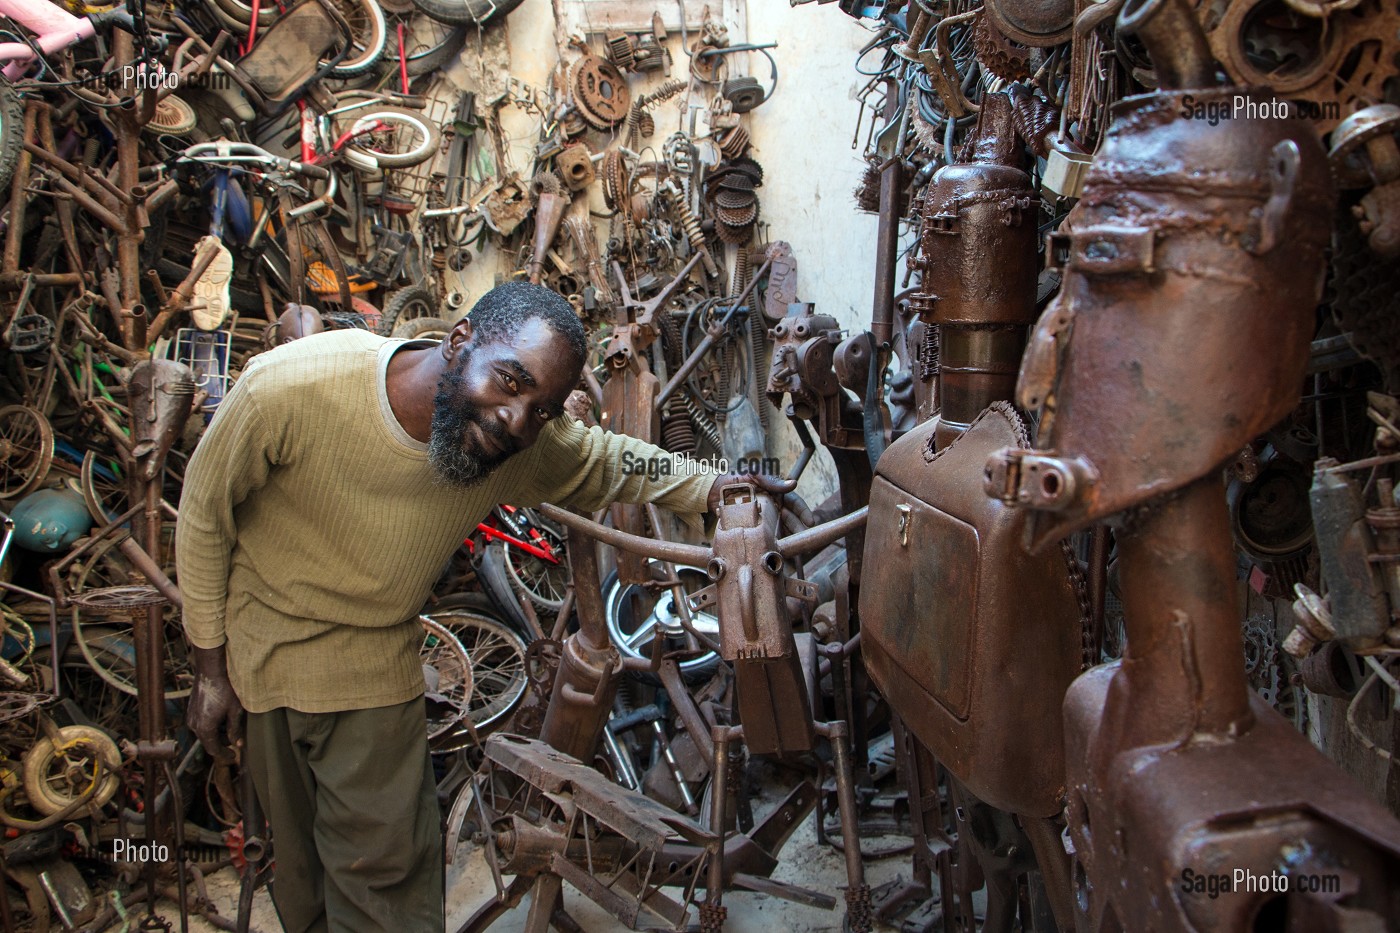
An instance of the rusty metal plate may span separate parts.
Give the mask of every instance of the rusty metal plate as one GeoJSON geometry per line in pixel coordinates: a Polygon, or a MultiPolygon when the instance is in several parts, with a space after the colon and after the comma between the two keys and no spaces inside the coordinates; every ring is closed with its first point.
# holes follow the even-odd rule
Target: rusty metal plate
{"type": "Polygon", "coordinates": [[[980,494],[985,457],[999,447],[1024,445],[1024,429],[1011,406],[1000,402],[977,419],[964,435],[932,459],[925,452],[938,423],[926,422],[890,446],[880,460],[872,491],[860,601],[862,648],[870,675],[921,742],[976,796],[1003,810],[1046,817],[1059,812],[1065,772],[1060,707],[1065,690],[1080,670],[1082,632],[1078,597],[1060,549],[1031,558],[1020,549],[1026,514],[980,494]]]}

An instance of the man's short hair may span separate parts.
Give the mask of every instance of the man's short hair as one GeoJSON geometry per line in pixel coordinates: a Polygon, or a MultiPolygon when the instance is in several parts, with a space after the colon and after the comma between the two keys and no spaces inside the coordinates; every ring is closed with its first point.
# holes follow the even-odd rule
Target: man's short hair
{"type": "Polygon", "coordinates": [[[512,343],[526,322],[532,319],[541,319],[551,331],[565,339],[576,361],[581,367],[587,359],[587,342],[585,330],[570,304],[560,295],[539,285],[516,281],[499,285],[483,295],[467,315],[473,329],[475,341],[512,343]]]}

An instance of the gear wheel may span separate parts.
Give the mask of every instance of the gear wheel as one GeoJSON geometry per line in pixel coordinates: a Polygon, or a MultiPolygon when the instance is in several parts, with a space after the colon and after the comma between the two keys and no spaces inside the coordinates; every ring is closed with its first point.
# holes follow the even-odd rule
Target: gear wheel
{"type": "Polygon", "coordinates": [[[978,14],[973,36],[974,52],[979,63],[991,73],[1008,81],[1026,80],[1031,76],[1029,48],[1011,39],[1001,32],[985,14],[978,14]]]}
{"type": "Polygon", "coordinates": [[[586,122],[595,129],[606,130],[614,128],[627,117],[631,103],[631,94],[625,77],[615,64],[598,56],[588,55],[578,60],[570,69],[569,85],[575,107],[586,122]]]}
{"type": "Polygon", "coordinates": [[[1400,6],[1392,0],[1364,0],[1353,8],[1335,11],[1323,21],[1286,9],[1277,15],[1269,0],[1233,0],[1214,24],[1208,16],[1203,20],[1212,52],[1235,84],[1267,87],[1295,102],[1318,104],[1313,122],[1320,133],[1330,132],[1343,116],[1386,98],[1386,82],[1394,76],[1394,63],[1400,52],[1400,6]]]}

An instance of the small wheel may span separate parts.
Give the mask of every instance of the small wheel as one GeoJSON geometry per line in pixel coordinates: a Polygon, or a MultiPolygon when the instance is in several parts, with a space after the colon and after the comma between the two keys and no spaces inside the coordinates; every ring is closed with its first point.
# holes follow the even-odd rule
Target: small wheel
{"type": "Polygon", "coordinates": [[[533,545],[547,544],[557,559],[552,562],[504,543],[504,553],[506,568],[512,579],[540,609],[556,611],[561,608],[571,579],[565,551],[566,539],[562,532],[533,510],[523,509],[527,522],[537,530],[543,541],[529,540],[533,545]]]}
{"type": "MultiPolygon", "coordinates": [[[[647,661],[651,656],[653,642],[658,637],[668,640],[667,651],[683,649],[685,634],[671,589],[657,586],[623,585],[614,570],[605,580],[602,588],[606,623],[612,643],[623,656],[647,661]]],[[[715,652],[707,651],[680,662],[679,669],[686,681],[692,683],[708,680],[719,661],[715,652]]],[[[687,596],[709,585],[708,575],[701,568],[678,565],[676,569],[684,592],[687,596]]],[[[719,618],[713,612],[691,612],[694,629],[714,640],[719,639],[719,618]]],[[[648,561],[648,567],[654,578],[661,578],[661,567],[657,561],[648,561]]],[[[639,679],[652,683],[658,682],[654,675],[638,674],[639,679]]]]}
{"type": "Polygon", "coordinates": [[[346,147],[374,159],[381,168],[405,168],[425,162],[437,153],[441,138],[439,129],[426,120],[421,113],[405,109],[382,107],[360,114],[349,129],[355,140],[346,147]]]}
{"type": "Polygon", "coordinates": [[[404,321],[393,329],[392,336],[396,338],[441,340],[446,337],[448,333],[452,328],[452,323],[440,318],[430,317],[425,317],[404,321]]]}
{"type": "Polygon", "coordinates": [[[428,702],[428,737],[431,742],[454,727],[468,714],[469,704],[474,691],[472,660],[458,639],[442,624],[425,616],[420,616],[420,622],[426,632],[420,650],[420,660],[424,669],[428,702]]]}
{"type": "Polygon", "coordinates": [[[385,336],[392,335],[399,325],[412,320],[438,317],[438,304],[435,292],[424,285],[411,285],[393,292],[385,299],[381,313],[378,333],[385,336]]]}
{"type": "Polygon", "coordinates": [[[412,0],[415,6],[429,16],[444,23],[450,24],[484,26],[493,21],[503,18],[520,5],[523,0],[412,0]]]}
{"type": "Polygon", "coordinates": [[[424,614],[426,618],[441,626],[454,636],[470,660],[472,689],[466,715],[482,737],[503,723],[524,696],[528,682],[525,666],[526,647],[519,635],[503,623],[478,612],[463,610],[440,610],[424,614]]]}
{"type": "Polygon", "coordinates": [[[57,813],[91,792],[90,802],[96,806],[102,806],[112,799],[120,783],[118,771],[121,765],[121,754],[114,741],[101,730],[89,726],[74,725],[60,728],[58,745],[45,735],[25,755],[22,763],[24,788],[30,803],[36,810],[48,816],[57,813]],[[99,777],[99,760],[102,772],[99,777]]]}
{"type": "Polygon", "coordinates": [[[336,7],[350,27],[353,39],[350,50],[342,61],[330,70],[332,78],[350,78],[369,72],[383,55],[386,47],[387,33],[385,16],[377,0],[334,0],[336,7]]]}
{"type": "Polygon", "coordinates": [[[426,74],[443,66],[460,52],[465,42],[467,31],[465,26],[455,26],[440,22],[426,15],[417,14],[410,0],[405,0],[406,9],[392,9],[385,3],[387,40],[384,54],[378,64],[380,70],[395,74],[399,73],[401,57],[405,59],[405,69],[410,77],[426,74]],[[401,56],[397,27],[400,23],[406,26],[401,56]]]}
{"type": "Polygon", "coordinates": [[[54,437],[52,428],[43,413],[23,405],[13,405],[0,408],[0,499],[15,499],[37,488],[47,475],[54,455],[54,437]]]}

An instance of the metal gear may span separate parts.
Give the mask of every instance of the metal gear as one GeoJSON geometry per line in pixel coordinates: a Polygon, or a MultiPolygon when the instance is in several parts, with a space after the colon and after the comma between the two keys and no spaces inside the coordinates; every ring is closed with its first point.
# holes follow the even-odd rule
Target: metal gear
{"type": "Polygon", "coordinates": [[[627,117],[631,103],[631,94],[625,77],[616,65],[606,59],[592,55],[587,55],[575,62],[570,68],[569,83],[574,105],[585,121],[596,129],[605,130],[614,128],[627,117]]]}
{"type": "Polygon", "coordinates": [[[991,73],[1008,81],[1018,81],[1030,78],[1030,49],[1008,37],[998,29],[988,16],[984,13],[978,15],[973,35],[974,53],[979,63],[991,73]]]}
{"type": "Polygon", "coordinates": [[[1386,98],[1386,82],[1394,76],[1394,63],[1400,51],[1400,8],[1391,0],[1365,0],[1351,9],[1335,10],[1325,19],[1317,19],[1284,5],[1278,10],[1265,5],[1273,0],[1232,0],[1219,17],[1203,16],[1211,50],[1234,84],[1265,86],[1292,101],[1322,105],[1314,109],[1313,123],[1321,134],[1329,132],[1344,116],[1386,98]]]}

